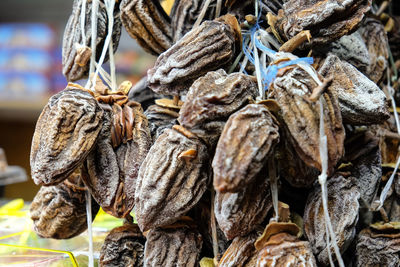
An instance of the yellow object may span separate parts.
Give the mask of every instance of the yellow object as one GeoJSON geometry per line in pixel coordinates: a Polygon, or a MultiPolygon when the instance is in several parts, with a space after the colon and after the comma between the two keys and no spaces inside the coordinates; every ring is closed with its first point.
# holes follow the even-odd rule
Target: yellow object
{"type": "Polygon", "coordinates": [[[200,262],[200,267],[212,267],[216,266],[214,264],[214,260],[211,258],[203,257],[200,262]]]}
{"type": "Polygon", "coordinates": [[[161,3],[163,4],[161,4],[167,14],[169,15],[173,5],[174,1],[175,0],[166,0],[161,3]]]}

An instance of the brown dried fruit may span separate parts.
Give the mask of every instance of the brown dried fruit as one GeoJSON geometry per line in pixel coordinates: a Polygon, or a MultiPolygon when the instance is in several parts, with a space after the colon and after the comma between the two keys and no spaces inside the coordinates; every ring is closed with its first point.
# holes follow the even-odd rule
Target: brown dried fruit
{"type": "MultiPolygon", "coordinates": [[[[176,42],[184,36],[188,32],[191,30],[199,15],[203,8],[206,1],[204,0],[175,0],[171,12],[171,16],[172,20],[171,24],[174,31],[174,42],[176,42]]],[[[212,20],[215,16],[217,0],[211,0],[202,21],[207,20],[212,20]]]]}
{"type": "Polygon", "coordinates": [[[378,231],[367,228],[361,231],[358,236],[356,250],[356,266],[361,267],[368,267],[377,266],[394,267],[400,265],[400,235],[397,230],[397,232],[385,234],[378,231]]]}
{"type": "MultiPolygon", "coordinates": [[[[68,178],[58,185],[52,186],[42,186],[36,195],[30,207],[30,215],[34,225],[35,232],[40,236],[45,238],[64,239],[75,237],[87,229],[86,200],[86,190],[81,179],[81,169],[77,168],[68,178]]],[[[99,209],[99,205],[92,199],[92,220],[95,217],[99,209]]]]}
{"type": "Polygon", "coordinates": [[[214,148],[226,122],[230,115],[246,105],[256,98],[258,91],[255,83],[249,76],[238,73],[234,73],[227,75],[225,71],[221,69],[220,70],[208,73],[204,76],[196,80],[190,88],[185,101],[180,111],[178,120],[181,125],[189,129],[204,140],[214,148]]]}
{"type": "Polygon", "coordinates": [[[363,18],[365,13],[369,11],[371,4],[371,0],[341,0],[337,1],[321,0],[287,0],[283,6],[283,10],[279,12],[276,27],[280,35],[287,39],[290,39],[303,30],[310,30],[312,36],[311,45],[322,45],[337,39],[355,30],[363,18]]]}
{"type": "Polygon", "coordinates": [[[136,186],[135,207],[135,213],[140,228],[144,231],[175,222],[181,216],[185,214],[198,202],[206,190],[209,179],[209,163],[207,147],[197,138],[193,134],[187,133],[184,130],[178,131],[180,127],[175,125],[173,129],[166,129],[159,137],[151,148],[146,158],[140,168],[138,179],[136,186]]]}
{"type": "Polygon", "coordinates": [[[234,239],[231,244],[227,249],[219,262],[218,267],[248,266],[255,266],[250,264],[253,258],[256,258],[257,254],[257,250],[255,248],[254,243],[259,235],[263,232],[261,231],[255,231],[250,233],[245,236],[239,236],[234,239]]]}
{"type": "Polygon", "coordinates": [[[139,227],[135,224],[125,224],[125,225],[115,228],[108,234],[103,244],[101,249],[99,262],[101,267],[107,267],[105,266],[114,267],[119,266],[123,267],[127,266],[134,267],[139,267],[143,266],[144,260],[144,256],[145,238],[140,231],[139,227]]]}
{"type": "MultiPolygon", "coordinates": [[[[235,15],[239,22],[241,23],[245,21],[245,15],[252,14],[256,14],[254,9],[255,3],[251,0],[240,0],[242,1],[234,0],[228,0],[224,2],[228,9],[228,13],[235,15]]],[[[283,1],[281,0],[260,0],[258,3],[258,7],[261,13],[260,18],[265,18],[270,11],[273,15],[277,14],[279,9],[282,9],[283,1]]],[[[259,23],[263,25],[262,20],[259,20],[259,23]]]]}
{"type": "Polygon", "coordinates": [[[241,47],[241,37],[240,28],[235,18],[231,15],[226,15],[212,21],[205,21],[200,26],[193,29],[164,53],[158,57],[154,67],[148,70],[148,79],[149,87],[154,91],[161,94],[172,95],[177,95],[186,94],[193,81],[210,71],[216,70],[222,67],[229,65],[241,47]]]}
{"type": "Polygon", "coordinates": [[[147,239],[145,247],[145,261],[143,266],[184,267],[198,266],[199,257],[202,245],[202,239],[192,222],[181,222],[171,225],[166,228],[157,228],[149,231],[146,237],[147,239]]]}
{"type": "Polygon", "coordinates": [[[152,54],[157,56],[171,47],[172,43],[172,34],[173,36],[170,19],[157,0],[122,0],[120,5],[121,13],[121,20],[124,27],[131,37],[135,39],[144,50],[152,54]]]}
{"type": "Polygon", "coordinates": [[[359,30],[365,42],[369,52],[370,63],[366,72],[366,76],[370,78],[373,82],[377,83],[381,80],[385,70],[388,66],[387,61],[389,56],[387,46],[388,42],[388,38],[384,29],[384,25],[378,20],[373,18],[367,17],[363,22],[359,30]]]}
{"type": "Polygon", "coordinates": [[[328,55],[323,64],[318,70],[320,74],[327,77],[332,75],[334,78],[329,88],[329,89],[335,92],[337,95],[341,112],[345,123],[360,125],[381,123],[389,117],[387,107],[385,94],[383,92],[375,83],[370,80],[349,63],[342,61],[335,55],[328,55]]]}
{"type": "Polygon", "coordinates": [[[163,133],[165,129],[172,128],[172,126],[178,124],[177,120],[179,113],[172,109],[159,106],[160,105],[152,105],[144,112],[149,122],[149,126],[152,137],[154,142],[163,133]]]}
{"type": "Polygon", "coordinates": [[[242,190],[236,193],[226,193],[216,192],[215,201],[215,215],[220,228],[228,239],[232,239],[238,236],[243,236],[252,231],[258,225],[262,223],[272,206],[272,202],[268,174],[265,167],[251,183],[242,188],[242,190]]]}
{"type": "MultiPolygon", "coordinates": [[[[85,61],[85,64],[78,64],[80,60],[76,61],[76,58],[80,56],[79,50],[84,51],[88,49],[91,45],[91,41],[92,21],[91,17],[92,9],[92,3],[89,1],[86,2],[86,10],[84,26],[85,30],[85,40],[82,40],[81,25],[81,18],[82,0],[74,0],[72,12],[67,23],[64,34],[62,48],[62,57],[63,73],[68,81],[75,81],[87,77],[89,70],[89,61],[85,61]]],[[[97,16],[97,27],[96,50],[96,62],[100,59],[101,54],[108,31],[108,18],[106,9],[103,1],[99,1],[97,16]]],[[[119,8],[117,4],[115,4],[114,11],[114,21],[112,38],[114,53],[118,46],[121,33],[121,21],[119,17],[119,8]]],[[[108,51],[104,60],[108,61],[108,51]]]]}
{"type": "MultiPolygon", "coordinates": [[[[309,166],[321,170],[321,161],[319,153],[319,121],[320,107],[319,102],[313,102],[308,100],[317,84],[308,73],[299,67],[290,66],[281,71],[281,75],[276,78],[270,88],[274,97],[281,107],[280,118],[283,122],[282,127],[294,148],[300,158],[309,166]]],[[[345,134],[338,102],[336,95],[328,88],[327,92],[323,94],[324,120],[324,132],[327,137],[328,155],[328,176],[332,174],[336,165],[340,160],[344,153],[343,143],[345,138],[345,134]]]]}
{"type": "MultiPolygon", "coordinates": [[[[356,231],[355,227],[358,221],[359,200],[360,194],[353,178],[345,178],[339,175],[335,175],[327,181],[328,203],[328,211],[332,222],[333,230],[336,236],[336,242],[342,254],[346,250],[355,237],[356,231]]],[[[325,265],[329,265],[328,252],[326,246],[325,231],[326,231],[324,214],[322,206],[322,198],[320,185],[316,184],[307,201],[304,214],[304,229],[312,248],[313,252],[321,263],[325,265]]],[[[333,247],[330,248],[333,255],[333,247]]]]}
{"type": "Polygon", "coordinates": [[[89,175],[84,177],[85,183],[96,200],[105,211],[117,217],[125,217],[133,209],[134,203],[136,179],[137,179],[139,168],[150,148],[151,140],[147,119],[144,115],[141,107],[139,103],[133,101],[129,101],[121,107],[115,103],[111,106],[110,105],[102,104],[104,110],[103,127],[98,141],[94,150],[87,158],[87,169],[89,175]]]}
{"type": "Polygon", "coordinates": [[[32,142],[30,158],[31,172],[32,178],[36,184],[52,185],[60,182],[69,176],[85,159],[94,146],[99,134],[101,127],[103,112],[95,98],[78,85],[70,83],[64,90],[50,98],[48,103],[44,108],[37,122],[32,142]]]}
{"type": "Polygon", "coordinates": [[[258,251],[259,249],[258,255],[257,266],[262,267],[266,266],[270,267],[287,266],[295,266],[316,267],[317,265],[313,254],[312,254],[309,242],[299,240],[296,235],[299,233],[300,229],[293,223],[270,223],[266,228],[262,236],[256,241],[255,246],[258,251]]]}
{"type": "Polygon", "coordinates": [[[279,129],[274,117],[264,105],[250,104],[230,116],[219,139],[216,149],[212,164],[214,173],[214,187],[216,191],[223,192],[237,192],[244,188],[247,184],[251,183],[264,166],[268,157],[273,153],[274,147],[279,141],[279,129]]]}

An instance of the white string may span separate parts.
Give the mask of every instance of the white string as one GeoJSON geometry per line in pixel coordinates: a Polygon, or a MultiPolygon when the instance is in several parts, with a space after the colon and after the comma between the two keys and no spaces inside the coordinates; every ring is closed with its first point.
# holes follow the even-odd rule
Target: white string
{"type": "Polygon", "coordinates": [[[86,38],[85,29],[86,11],[86,4],[87,0],[82,0],[82,4],[81,9],[80,19],[82,42],[83,45],[86,45],[86,38]]]}
{"type": "Polygon", "coordinates": [[[222,0],[217,0],[216,12],[215,13],[215,18],[218,18],[219,17],[221,12],[222,0]]]}
{"type": "MultiPolygon", "coordinates": [[[[326,183],[327,179],[328,159],[327,136],[325,135],[324,126],[323,103],[324,99],[322,94],[319,99],[320,111],[320,122],[319,129],[320,139],[319,150],[322,170],[320,175],[318,176],[318,180],[321,186],[321,190],[323,207],[325,222],[329,231],[326,235],[330,234],[331,239],[335,254],[340,267],[344,267],[345,266],[338,247],[337,245],[336,236],[332,226],[328,211],[328,206],[327,199],[328,201],[327,185],[326,183]]],[[[330,248],[327,242],[327,249],[328,255],[331,253],[330,248]]],[[[334,266],[331,261],[331,266],[335,267],[334,266]]]]}
{"type": "Polygon", "coordinates": [[[115,90],[117,86],[116,81],[116,75],[115,64],[114,55],[113,42],[110,42],[109,47],[110,66],[111,82],[111,86],[112,90],[115,90]]]}
{"type": "Polygon", "coordinates": [[[193,26],[193,28],[195,28],[199,26],[203,19],[205,15],[209,5],[210,5],[211,0],[206,0],[206,2],[205,2],[203,7],[198,17],[193,26]]]}
{"type": "Polygon", "coordinates": [[[93,74],[95,69],[96,53],[97,30],[97,17],[99,2],[99,0],[92,0],[91,27],[91,48],[92,52],[90,64],[89,74],[89,78],[87,83],[85,87],[87,88],[89,87],[94,90],[94,86],[96,81],[96,76],[93,77],[92,85],[90,86],[89,86],[91,81],[90,78],[92,74],[93,74]]]}
{"type": "Polygon", "coordinates": [[[255,45],[253,46],[255,65],[256,75],[258,86],[259,92],[259,96],[260,100],[263,100],[264,98],[264,91],[262,83],[262,79],[261,75],[260,64],[257,47],[255,45]]]}
{"type": "Polygon", "coordinates": [[[89,260],[88,267],[94,267],[94,262],[93,247],[93,243],[92,224],[92,217],[91,200],[91,196],[88,190],[86,190],[86,207],[87,221],[88,229],[89,249],[89,256],[88,254],[89,260]]]}
{"type": "MultiPolygon", "coordinates": [[[[107,51],[108,48],[109,50],[109,45],[112,38],[114,19],[113,13],[114,9],[115,0],[105,0],[104,2],[105,4],[108,16],[108,30],[101,55],[98,64],[101,67],[104,61],[107,51]]],[[[94,76],[93,77],[92,86],[94,86],[98,73],[99,75],[100,68],[96,68],[96,71],[94,76]]],[[[113,90],[116,89],[112,87],[112,85],[111,84],[111,89],[113,90]]],[[[114,64],[114,60],[113,58],[113,62],[114,64]]]]}

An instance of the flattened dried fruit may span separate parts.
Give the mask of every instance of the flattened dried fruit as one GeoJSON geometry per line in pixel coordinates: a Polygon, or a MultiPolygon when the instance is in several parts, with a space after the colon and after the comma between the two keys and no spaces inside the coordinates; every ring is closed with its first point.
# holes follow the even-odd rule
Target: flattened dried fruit
{"type": "MultiPolygon", "coordinates": [[[[190,31],[197,20],[206,2],[205,0],[175,0],[171,11],[172,25],[174,32],[174,42],[176,42],[183,37],[186,33],[190,31]]],[[[204,16],[202,21],[207,20],[212,20],[215,16],[217,0],[211,0],[204,16]]]]}
{"type": "Polygon", "coordinates": [[[175,125],[173,129],[167,129],[159,137],[151,148],[146,158],[140,168],[136,187],[135,206],[135,213],[140,229],[144,231],[175,222],[181,216],[187,213],[200,199],[206,190],[209,179],[209,159],[207,147],[197,138],[189,133],[186,136],[182,133],[177,131],[175,125]]]}
{"type": "MultiPolygon", "coordinates": [[[[360,194],[353,178],[345,178],[339,175],[331,177],[327,182],[328,194],[328,204],[329,214],[336,237],[336,242],[342,254],[346,250],[355,237],[356,231],[355,227],[358,221],[359,200],[360,194]]],[[[329,261],[325,235],[326,228],[325,223],[324,214],[322,206],[322,199],[321,190],[319,185],[315,185],[314,189],[310,194],[305,208],[304,217],[304,229],[312,248],[313,252],[321,263],[325,265],[329,265],[329,261]]],[[[333,247],[330,248],[333,254],[333,247]]]]}
{"type": "Polygon", "coordinates": [[[101,249],[99,262],[101,267],[116,267],[118,266],[123,267],[127,266],[134,267],[139,267],[143,266],[144,260],[144,254],[145,238],[140,231],[139,227],[135,224],[125,224],[125,225],[115,228],[108,234],[103,244],[101,249]]]}
{"type": "Polygon", "coordinates": [[[94,150],[87,158],[87,169],[89,175],[84,177],[84,181],[95,199],[105,211],[117,217],[124,217],[132,210],[134,205],[135,187],[139,169],[150,147],[151,139],[147,119],[144,115],[141,107],[139,103],[130,101],[122,107],[115,103],[111,106],[102,104],[104,110],[103,127],[98,141],[94,150]]]}
{"type": "Polygon", "coordinates": [[[370,78],[373,82],[378,83],[381,79],[384,72],[387,67],[388,54],[388,50],[387,46],[388,42],[388,38],[385,31],[384,26],[379,20],[373,18],[367,17],[363,22],[362,26],[359,30],[365,42],[369,52],[370,63],[366,72],[366,76],[370,78]]]}
{"type": "MultiPolygon", "coordinates": [[[[295,67],[289,67],[282,71],[282,76],[278,76],[270,87],[273,95],[280,106],[280,117],[283,122],[282,127],[298,155],[308,166],[321,170],[321,161],[319,153],[319,121],[320,107],[319,102],[315,102],[309,101],[312,91],[317,87],[316,83],[306,71],[297,66],[295,67]]],[[[336,165],[344,154],[344,141],[345,135],[337,96],[328,88],[327,92],[323,94],[324,130],[327,137],[328,155],[328,176],[332,174],[336,165]]]]}
{"type": "Polygon", "coordinates": [[[158,57],[154,67],[148,70],[148,79],[149,87],[154,91],[161,94],[172,95],[177,95],[186,94],[193,81],[210,71],[216,70],[222,67],[229,65],[234,58],[236,53],[240,50],[241,44],[241,36],[239,26],[235,18],[231,15],[225,15],[213,21],[205,21],[200,26],[193,29],[164,53],[158,57]]]}
{"type": "Polygon", "coordinates": [[[340,0],[336,1],[324,0],[287,0],[283,6],[283,11],[279,13],[276,27],[282,37],[289,39],[304,30],[310,30],[312,37],[311,43],[314,45],[321,45],[339,38],[355,30],[363,18],[365,13],[370,10],[371,0],[340,0]]]}
{"type": "Polygon", "coordinates": [[[147,239],[145,247],[145,261],[143,266],[183,267],[191,267],[198,266],[199,257],[202,245],[202,240],[201,236],[195,228],[192,222],[188,223],[186,222],[178,222],[177,224],[162,228],[153,229],[149,231],[146,237],[147,239]]]}
{"type": "Polygon", "coordinates": [[[232,239],[238,236],[243,236],[252,231],[258,225],[262,223],[272,206],[272,202],[269,182],[267,170],[264,168],[251,183],[243,187],[241,191],[234,193],[226,193],[216,192],[214,210],[218,224],[228,239],[232,239]]]}
{"type": "MultiPolygon", "coordinates": [[[[255,8],[254,1],[250,0],[240,0],[242,1],[234,0],[227,0],[225,4],[228,8],[228,13],[235,15],[239,22],[241,23],[245,21],[245,15],[251,14],[255,14],[254,6],[255,8]]],[[[283,0],[259,0],[258,3],[258,7],[261,13],[260,17],[264,18],[270,11],[273,15],[277,14],[279,9],[282,9],[283,0]]],[[[259,20],[259,24],[263,24],[262,20],[259,20]]]]}
{"type": "Polygon", "coordinates": [[[344,122],[358,125],[373,124],[380,123],[387,119],[389,115],[387,108],[386,99],[385,95],[375,83],[370,80],[349,63],[342,61],[335,55],[329,55],[324,62],[322,66],[318,70],[320,74],[326,77],[333,75],[334,78],[329,88],[330,90],[334,91],[337,95],[342,116],[344,122]]]}
{"type": "MultiPolygon", "coordinates": [[[[45,238],[64,239],[71,238],[78,235],[87,229],[86,200],[86,190],[81,179],[81,171],[79,167],[76,171],[71,174],[68,178],[58,185],[52,186],[42,186],[36,195],[30,207],[30,215],[34,225],[35,232],[40,236],[45,238]]],[[[92,199],[92,220],[95,217],[99,209],[99,205],[92,199]]]]}
{"type": "Polygon", "coordinates": [[[101,127],[103,112],[95,98],[89,93],[81,89],[80,85],[68,84],[67,88],[50,98],[48,103],[44,108],[37,122],[32,142],[30,158],[31,172],[32,178],[36,184],[52,185],[60,182],[66,178],[85,160],[87,156],[94,146],[99,134],[101,127]]]}
{"type": "Polygon", "coordinates": [[[361,231],[358,236],[356,250],[356,265],[354,266],[361,267],[384,266],[391,267],[400,266],[400,236],[399,232],[390,234],[380,233],[367,228],[361,231]]]}
{"type": "Polygon", "coordinates": [[[248,104],[253,99],[255,99],[258,93],[255,82],[248,76],[240,73],[234,73],[227,75],[225,71],[221,69],[220,70],[208,73],[204,76],[196,80],[190,88],[185,101],[180,111],[178,120],[181,125],[189,129],[204,140],[214,148],[220,135],[227,120],[231,114],[248,104]]]}
{"type": "MultiPolygon", "coordinates": [[[[92,1],[86,1],[86,9],[84,26],[85,30],[85,40],[82,40],[81,23],[81,18],[82,0],[74,0],[72,12],[65,29],[62,47],[62,57],[63,73],[68,81],[74,81],[87,77],[89,70],[89,61],[81,62],[75,61],[83,52],[91,46],[91,35],[92,21],[91,17],[92,9],[92,1]]],[[[103,1],[99,1],[97,16],[97,27],[96,50],[96,62],[100,59],[101,54],[107,34],[108,28],[108,18],[106,9],[103,1]]],[[[118,46],[121,33],[121,21],[119,17],[119,6],[115,3],[114,12],[114,21],[112,37],[113,47],[115,52],[118,46]]],[[[106,55],[105,61],[108,61],[108,52],[106,55]]]]}
{"type": "Polygon", "coordinates": [[[170,19],[157,0],[123,0],[120,6],[122,23],[131,37],[135,39],[144,50],[156,56],[168,49],[172,44],[172,27],[171,29],[170,19]]]}
{"type": "Polygon", "coordinates": [[[153,142],[163,133],[165,129],[172,128],[172,126],[178,124],[178,123],[177,119],[179,115],[175,110],[159,106],[160,105],[152,105],[145,111],[144,115],[145,114],[149,122],[149,126],[150,130],[153,140],[153,142]]]}
{"type": "Polygon", "coordinates": [[[299,240],[296,236],[300,230],[294,223],[270,223],[266,228],[262,236],[255,242],[255,246],[258,251],[257,267],[264,267],[293,266],[316,267],[317,265],[313,254],[312,253],[309,242],[299,240]]]}
{"type": "Polygon", "coordinates": [[[247,266],[249,267],[254,265],[248,265],[254,256],[255,257],[257,255],[257,251],[254,246],[254,243],[262,232],[260,231],[250,233],[244,237],[239,236],[234,239],[231,244],[224,253],[218,265],[220,267],[247,266]]]}
{"type": "Polygon", "coordinates": [[[230,116],[219,139],[216,149],[212,164],[214,175],[214,188],[220,192],[238,192],[251,182],[261,170],[266,163],[267,158],[272,154],[274,147],[279,141],[279,128],[273,116],[264,105],[250,104],[230,116]]]}

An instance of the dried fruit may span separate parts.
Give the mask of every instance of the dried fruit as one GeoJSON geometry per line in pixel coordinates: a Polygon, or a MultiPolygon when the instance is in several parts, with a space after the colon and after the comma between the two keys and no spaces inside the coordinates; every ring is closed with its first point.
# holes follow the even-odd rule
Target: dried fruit
{"type": "MultiPolygon", "coordinates": [[[[34,225],[34,231],[40,236],[45,238],[64,239],[75,237],[87,229],[86,200],[86,189],[81,179],[81,169],[77,168],[68,178],[58,185],[52,186],[42,186],[36,195],[30,207],[30,215],[34,225]]],[[[93,220],[99,209],[99,205],[92,199],[92,218],[93,220]]]]}
{"type": "Polygon", "coordinates": [[[388,113],[385,95],[375,83],[370,80],[349,63],[342,61],[335,55],[328,55],[323,64],[318,70],[321,75],[325,76],[329,76],[333,75],[334,78],[329,88],[336,93],[339,100],[339,104],[344,123],[345,122],[357,125],[373,124],[380,123],[387,119],[389,115],[388,113]]]}
{"type": "Polygon", "coordinates": [[[193,221],[183,220],[185,221],[180,221],[173,225],[170,225],[164,228],[151,229],[146,236],[147,239],[145,247],[145,261],[143,266],[158,266],[171,267],[175,266],[180,267],[185,267],[198,266],[199,256],[202,245],[202,240],[201,236],[196,229],[193,221]]]}
{"type": "Polygon", "coordinates": [[[115,228],[108,234],[103,244],[101,249],[99,263],[100,261],[100,266],[107,267],[105,266],[114,267],[119,266],[123,267],[127,266],[136,267],[143,266],[144,260],[144,256],[145,238],[140,231],[139,227],[135,224],[125,224],[125,225],[115,228]]]}
{"type": "Polygon", "coordinates": [[[365,13],[369,11],[371,4],[371,0],[353,0],[349,1],[341,0],[337,1],[317,0],[290,0],[284,2],[283,10],[278,13],[278,19],[276,27],[279,32],[280,36],[286,39],[290,39],[303,30],[310,30],[312,36],[311,45],[322,45],[337,39],[344,35],[352,32],[360,23],[363,18],[365,13]]]}
{"type": "Polygon", "coordinates": [[[263,267],[266,266],[272,267],[285,266],[294,266],[317,267],[314,256],[311,251],[310,244],[305,241],[300,241],[297,236],[300,230],[294,223],[270,223],[266,228],[262,236],[256,241],[255,246],[258,251],[257,266],[263,267]]]}
{"type": "Polygon", "coordinates": [[[37,122],[32,142],[30,158],[31,172],[32,178],[36,184],[52,185],[60,182],[68,177],[85,159],[94,146],[99,134],[101,127],[103,112],[95,98],[78,85],[70,83],[64,90],[50,98],[48,103],[44,108],[37,122]]]}
{"type": "Polygon", "coordinates": [[[144,115],[141,107],[139,103],[130,101],[121,106],[115,102],[112,106],[105,104],[101,104],[104,110],[103,127],[98,141],[94,150],[87,158],[87,170],[89,175],[84,178],[85,183],[96,200],[105,211],[117,217],[125,217],[133,209],[134,203],[136,181],[141,163],[142,163],[150,147],[151,139],[147,119],[144,115]]]}
{"type": "Polygon", "coordinates": [[[172,43],[172,31],[170,19],[157,0],[122,0],[120,5],[121,13],[121,20],[124,27],[131,37],[135,39],[144,50],[152,54],[157,56],[171,47],[172,43]]]}
{"type": "Polygon", "coordinates": [[[178,120],[181,125],[189,129],[208,143],[211,147],[215,147],[219,137],[227,120],[231,114],[248,104],[257,97],[257,88],[255,83],[249,76],[238,73],[234,73],[227,75],[223,69],[213,72],[209,72],[204,76],[196,80],[190,88],[185,101],[180,111],[178,120]]]}
{"type": "Polygon", "coordinates": [[[168,108],[162,107],[158,105],[152,105],[144,112],[149,122],[149,126],[152,137],[154,142],[164,131],[166,129],[172,128],[172,126],[178,124],[177,119],[179,115],[175,110],[168,108]]]}
{"type": "Polygon", "coordinates": [[[175,222],[181,216],[187,213],[200,199],[206,190],[209,179],[209,163],[207,147],[195,136],[181,127],[174,126],[173,129],[167,129],[158,138],[148,153],[146,158],[140,168],[136,187],[135,206],[135,212],[139,226],[143,232],[144,231],[175,222]]]}
{"type": "MultiPolygon", "coordinates": [[[[92,5],[91,1],[86,1],[86,9],[84,27],[85,40],[82,39],[81,24],[81,18],[82,0],[74,0],[72,12],[67,23],[64,34],[62,48],[62,57],[63,73],[68,81],[75,81],[87,77],[89,70],[89,62],[87,56],[84,62],[80,57],[86,53],[86,55],[91,54],[90,48],[91,44],[92,18],[91,19],[92,5]]],[[[96,49],[95,53],[96,61],[100,59],[101,54],[107,34],[108,26],[108,18],[106,9],[103,1],[99,1],[97,16],[97,28],[96,49]]],[[[116,4],[114,8],[114,23],[113,27],[112,40],[114,51],[115,52],[118,46],[121,33],[121,21],[119,17],[119,6],[116,4]]],[[[108,52],[105,58],[106,62],[108,59],[108,52]]]]}
{"type": "MultiPolygon", "coordinates": [[[[319,103],[310,101],[309,98],[311,96],[313,89],[317,87],[316,83],[307,72],[297,66],[295,67],[291,66],[282,70],[281,76],[277,77],[271,86],[272,94],[280,106],[280,117],[283,122],[282,127],[294,148],[300,158],[309,166],[321,170],[321,161],[319,153],[319,116],[320,112],[319,103]]],[[[345,134],[338,102],[336,95],[328,88],[327,92],[323,94],[324,120],[324,132],[327,137],[328,155],[328,175],[332,174],[336,165],[340,160],[344,153],[343,145],[345,134]]]]}
{"type": "Polygon", "coordinates": [[[358,236],[357,240],[356,253],[356,266],[360,267],[381,266],[395,267],[400,265],[400,235],[398,230],[391,233],[386,233],[376,230],[368,229],[368,228],[361,231],[358,236]]]}
{"type": "Polygon", "coordinates": [[[172,95],[177,95],[186,94],[193,81],[210,71],[216,70],[222,67],[229,65],[234,58],[236,53],[240,50],[241,44],[241,35],[239,26],[235,18],[231,15],[226,15],[212,21],[205,21],[200,26],[193,29],[164,53],[158,57],[154,67],[148,70],[148,79],[149,87],[154,91],[161,94],[172,95]]]}
{"type": "MultiPolygon", "coordinates": [[[[328,211],[332,222],[333,230],[336,236],[336,242],[342,254],[346,250],[355,237],[356,231],[355,227],[358,221],[359,200],[360,194],[353,178],[345,178],[339,175],[335,175],[327,181],[328,203],[328,211]],[[340,216],[341,213],[346,216],[340,216]]],[[[319,262],[325,265],[329,265],[329,261],[325,235],[326,230],[324,213],[322,206],[322,198],[320,185],[316,184],[307,201],[304,214],[304,229],[312,248],[313,252],[316,256],[319,262]]],[[[333,255],[333,247],[330,248],[333,255]]]]}
{"type": "Polygon", "coordinates": [[[214,173],[214,188],[220,192],[237,192],[250,183],[261,170],[265,164],[268,157],[272,154],[275,144],[279,142],[279,129],[274,117],[264,105],[250,104],[230,116],[219,139],[212,164],[214,173]]]}
{"type": "Polygon", "coordinates": [[[224,267],[241,266],[245,267],[256,266],[250,264],[253,258],[257,257],[257,251],[255,248],[254,243],[259,235],[263,232],[260,231],[255,231],[250,233],[245,236],[239,236],[234,239],[231,244],[227,249],[219,262],[218,267],[224,267]]]}

